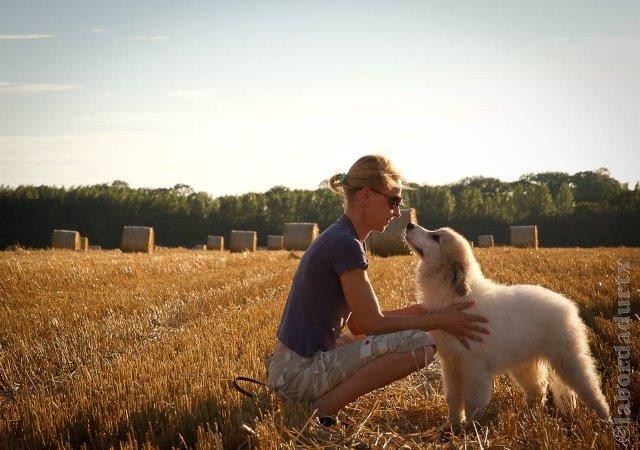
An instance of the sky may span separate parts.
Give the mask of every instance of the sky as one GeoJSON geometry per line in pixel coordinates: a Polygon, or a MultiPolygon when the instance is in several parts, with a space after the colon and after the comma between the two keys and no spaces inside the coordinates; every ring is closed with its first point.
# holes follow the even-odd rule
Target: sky
{"type": "Polygon", "coordinates": [[[512,181],[527,173],[558,171],[570,173],[607,167],[615,178],[633,187],[640,177],[640,4],[637,0],[445,1],[266,0],[254,1],[76,0],[0,1],[0,184],[14,187],[21,184],[71,186],[126,181],[133,187],[170,187],[183,183],[214,196],[265,191],[276,185],[312,190],[336,172],[346,172],[359,156],[375,153],[389,156],[408,181],[434,185],[454,182],[468,176],[486,176],[512,181]]]}

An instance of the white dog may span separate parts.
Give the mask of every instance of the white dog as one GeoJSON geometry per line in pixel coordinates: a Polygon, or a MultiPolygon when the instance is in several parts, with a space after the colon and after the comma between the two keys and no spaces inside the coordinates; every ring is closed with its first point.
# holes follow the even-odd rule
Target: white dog
{"type": "Polygon", "coordinates": [[[488,318],[489,335],[482,335],[484,343],[470,342],[471,350],[467,349],[452,335],[440,330],[430,332],[436,342],[443,368],[443,377],[451,424],[456,428],[465,419],[476,420],[482,417],[493,394],[493,377],[507,371],[522,389],[529,403],[544,402],[549,384],[558,408],[562,413],[575,406],[575,393],[603,419],[610,420],[608,406],[600,389],[599,381],[588,346],[586,327],[579,317],[578,309],[570,300],[555,292],[536,285],[499,285],[484,277],[467,240],[451,229],[446,228],[430,231],[409,222],[406,231],[406,241],[420,258],[416,273],[416,281],[419,301],[430,311],[439,311],[455,303],[467,301],[464,297],[470,293],[475,305],[464,311],[488,318]]]}

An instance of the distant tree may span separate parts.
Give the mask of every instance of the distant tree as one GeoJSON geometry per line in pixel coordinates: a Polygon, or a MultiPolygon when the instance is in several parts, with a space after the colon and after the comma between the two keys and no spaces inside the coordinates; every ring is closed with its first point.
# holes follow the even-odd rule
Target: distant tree
{"type": "Polygon", "coordinates": [[[514,221],[519,221],[528,218],[544,216],[552,214],[555,210],[552,196],[547,185],[532,182],[528,183],[522,182],[517,185],[513,191],[513,198],[515,211],[514,216],[514,221]]]}
{"type": "Polygon", "coordinates": [[[572,213],[575,205],[574,200],[573,191],[568,182],[563,182],[558,188],[556,193],[554,197],[554,202],[556,214],[564,215],[572,213]]]}
{"type": "Polygon", "coordinates": [[[489,218],[507,223],[512,223],[515,215],[515,207],[513,197],[513,192],[509,191],[502,192],[497,192],[484,196],[484,216],[489,218]]]}
{"type": "Polygon", "coordinates": [[[520,177],[520,181],[542,183],[546,185],[549,189],[553,198],[555,198],[563,184],[571,184],[571,177],[569,174],[562,172],[544,172],[542,173],[533,173],[525,174],[520,177]]]}
{"type": "Polygon", "coordinates": [[[624,211],[640,211],[640,190],[636,184],[636,189],[632,190],[624,190],[611,199],[608,205],[609,209],[613,211],[619,212],[624,211]]]}
{"type": "Polygon", "coordinates": [[[611,177],[607,168],[601,168],[596,171],[588,171],[576,173],[571,177],[571,181],[576,187],[574,195],[576,202],[588,202],[605,203],[623,190],[621,183],[611,177]]]}
{"type": "Polygon", "coordinates": [[[405,190],[403,194],[407,199],[407,205],[416,209],[417,218],[419,223],[434,227],[443,225],[449,222],[455,210],[455,198],[448,186],[420,186],[414,185],[412,190],[405,190]]]}
{"type": "Polygon", "coordinates": [[[176,184],[171,190],[180,196],[185,197],[187,197],[195,193],[194,189],[190,186],[185,184],[176,184]]]}
{"type": "Polygon", "coordinates": [[[115,180],[111,183],[111,187],[118,188],[129,188],[129,184],[127,182],[120,180],[115,180]]]}
{"type": "Polygon", "coordinates": [[[455,212],[456,217],[469,217],[477,215],[484,211],[484,201],[482,193],[480,189],[475,187],[466,187],[461,190],[458,198],[456,199],[455,212]]]}
{"type": "Polygon", "coordinates": [[[496,178],[477,176],[467,177],[460,180],[457,184],[462,187],[477,188],[484,195],[494,194],[494,193],[503,191],[507,185],[503,182],[496,178]]]}
{"type": "MultiPolygon", "coordinates": [[[[213,198],[204,192],[196,192],[187,184],[177,184],[171,188],[132,188],[124,181],[116,180],[110,183],[65,188],[61,187],[24,185],[12,188],[0,184],[0,248],[18,242],[26,246],[45,247],[50,244],[51,230],[57,228],[75,229],[88,236],[91,242],[107,248],[118,247],[123,225],[143,225],[155,227],[157,244],[169,246],[188,246],[203,242],[208,234],[229,236],[230,229],[247,229],[257,231],[262,246],[268,234],[281,234],[285,222],[304,221],[317,222],[323,231],[344,211],[342,198],[326,188],[311,190],[292,190],[283,186],[276,186],[264,193],[251,193],[213,198]]],[[[509,224],[534,221],[544,229],[542,245],[640,245],[640,239],[635,231],[640,220],[640,183],[636,183],[634,190],[612,178],[607,169],[570,174],[557,172],[524,175],[517,182],[507,182],[485,177],[468,177],[455,184],[443,186],[412,185],[403,192],[407,205],[416,208],[419,222],[428,227],[453,226],[467,236],[492,233],[498,241],[506,241],[506,229],[509,224]]]]}

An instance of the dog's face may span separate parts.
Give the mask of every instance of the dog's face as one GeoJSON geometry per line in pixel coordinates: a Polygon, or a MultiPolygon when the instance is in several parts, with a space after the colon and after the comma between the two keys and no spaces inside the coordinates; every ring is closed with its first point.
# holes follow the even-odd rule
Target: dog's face
{"type": "Polygon", "coordinates": [[[469,293],[470,287],[466,280],[466,271],[469,266],[470,259],[473,255],[469,244],[465,238],[450,228],[443,228],[432,231],[410,223],[405,230],[405,239],[408,245],[420,259],[418,270],[418,282],[434,276],[442,276],[450,283],[457,296],[464,296],[469,293]]]}

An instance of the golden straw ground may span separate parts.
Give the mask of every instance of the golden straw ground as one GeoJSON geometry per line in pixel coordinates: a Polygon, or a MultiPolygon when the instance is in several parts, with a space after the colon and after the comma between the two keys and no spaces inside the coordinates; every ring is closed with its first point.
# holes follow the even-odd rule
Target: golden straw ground
{"type": "MultiPolygon", "coordinates": [[[[261,251],[254,253],[200,252],[161,249],[152,254],[125,254],[115,251],[77,253],[59,250],[0,253],[0,448],[36,448],[44,445],[139,448],[146,442],[152,447],[244,447],[355,446],[427,448],[431,447],[588,448],[613,448],[612,433],[581,408],[568,419],[557,419],[552,411],[528,410],[518,389],[503,377],[496,383],[496,394],[483,423],[446,443],[440,430],[447,416],[437,365],[360,399],[344,411],[355,424],[350,428],[331,431],[318,428],[302,405],[282,403],[269,393],[260,392],[255,401],[241,396],[229,384],[235,374],[264,378],[262,358],[269,350],[298,259],[294,253],[261,251]]],[[[638,312],[640,249],[519,249],[498,247],[475,250],[486,275],[502,283],[538,283],[562,293],[576,301],[590,330],[590,341],[609,403],[614,407],[616,327],[611,320],[617,291],[616,278],[617,258],[631,260],[633,309],[638,312]]],[[[369,274],[384,308],[398,307],[413,301],[413,256],[371,257],[369,274]]],[[[639,367],[640,329],[636,321],[632,330],[632,365],[639,367]]],[[[632,377],[635,412],[640,403],[638,371],[632,377]]]]}

